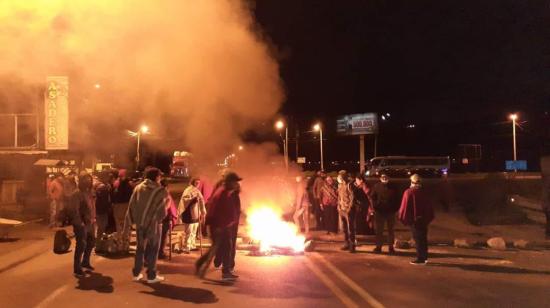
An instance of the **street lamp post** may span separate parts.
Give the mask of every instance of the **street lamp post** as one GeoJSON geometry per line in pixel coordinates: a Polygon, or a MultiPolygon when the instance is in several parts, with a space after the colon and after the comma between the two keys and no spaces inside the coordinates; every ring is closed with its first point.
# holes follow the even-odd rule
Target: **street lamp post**
{"type": "Polygon", "coordinates": [[[322,128],[320,123],[318,123],[313,126],[314,131],[319,131],[320,135],[320,160],[321,170],[324,170],[324,166],[323,147],[323,133],[322,128]]]}
{"type": "Polygon", "coordinates": [[[517,160],[517,156],[516,137],[516,126],[517,114],[511,114],[510,117],[511,121],[512,119],[513,131],[513,160],[515,161],[517,160]]]}
{"type": "Polygon", "coordinates": [[[277,129],[279,131],[285,128],[285,137],[283,141],[284,153],[284,159],[285,167],[288,173],[289,162],[288,151],[288,127],[282,120],[278,120],[275,125],[277,129]]]}
{"type": "Polygon", "coordinates": [[[142,125],[140,129],[138,131],[136,135],[137,137],[136,159],[136,170],[140,169],[139,168],[140,162],[140,147],[141,135],[149,132],[149,128],[146,125],[142,125]]]}

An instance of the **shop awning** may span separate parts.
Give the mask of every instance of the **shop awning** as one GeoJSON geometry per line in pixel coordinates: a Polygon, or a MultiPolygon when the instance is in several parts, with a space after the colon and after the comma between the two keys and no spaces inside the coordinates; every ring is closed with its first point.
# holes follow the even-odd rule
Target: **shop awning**
{"type": "Polygon", "coordinates": [[[60,167],[65,165],[65,164],[62,160],[50,159],[40,159],[33,164],[36,166],[57,167],[60,167]]]}

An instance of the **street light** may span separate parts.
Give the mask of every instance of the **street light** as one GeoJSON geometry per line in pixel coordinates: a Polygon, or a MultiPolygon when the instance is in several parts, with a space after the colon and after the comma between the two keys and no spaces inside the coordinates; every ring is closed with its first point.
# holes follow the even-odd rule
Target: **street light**
{"type": "Polygon", "coordinates": [[[320,156],[321,170],[324,170],[324,166],[323,151],[323,135],[322,128],[320,123],[318,123],[313,126],[313,130],[315,131],[319,131],[320,135],[320,156]]]}
{"type": "Polygon", "coordinates": [[[513,130],[513,160],[515,161],[517,160],[517,156],[516,139],[516,121],[518,117],[516,113],[512,114],[508,117],[512,120],[513,130]]]}
{"type": "Polygon", "coordinates": [[[149,127],[145,125],[142,125],[137,132],[130,131],[128,130],[129,135],[135,137],[137,137],[136,159],[136,170],[140,169],[139,168],[140,162],[140,151],[141,135],[144,134],[148,134],[149,132],[149,127]]]}
{"type": "Polygon", "coordinates": [[[275,123],[275,125],[276,129],[280,131],[284,128],[285,130],[285,137],[283,141],[284,151],[284,159],[285,167],[288,173],[289,160],[288,157],[288,126],[281,120],[280,120],[275,123]]]}

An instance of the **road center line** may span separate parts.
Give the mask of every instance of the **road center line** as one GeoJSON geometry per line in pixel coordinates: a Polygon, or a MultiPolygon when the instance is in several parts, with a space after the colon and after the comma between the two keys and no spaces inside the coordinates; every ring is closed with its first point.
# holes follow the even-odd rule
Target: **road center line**
{"type": "Polygon", "coordinates": [[[370,305],[375,308],[384,308],[384,306],[369,293],[366,291],[346,275],[334,266],[330,261],[326,260],[323,256],[316,252],[311,253],[311,255],[322,263],[330,270],[339,278],[358,294],[370,305]]]}
{"type": "Polygon", "coordinates": [[[306,257],[304,261],[307,267],[327,286],[339,299],[346,307],[360,307],[356,303],[337,286],[327,275],[323,273],[321,269],[316,265],[308,258],[306,257]]]}
{"type": "MultiPolygon", "coordinates": [[[[68,284],[63,285],[55,290],[51,293],[38,304],[34,307],[37,308],[45,308],[60,295],[64,292],[71,286],[74,284],[72,283],[68,284]]],[[[102,262],[106,258],[99,256],[95,259],[95,264],[102,262]]]]}

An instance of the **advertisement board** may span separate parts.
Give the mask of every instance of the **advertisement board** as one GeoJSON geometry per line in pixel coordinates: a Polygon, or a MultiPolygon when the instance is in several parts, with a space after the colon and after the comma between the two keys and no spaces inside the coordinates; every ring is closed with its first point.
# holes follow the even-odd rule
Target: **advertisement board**
{"type": "Polygon", "coordinates": [[[68,108],[68,77],[64,76],[51,76],[47,78],[47,86],[45,96],[45,150],[67,150],[69,145],[68,142],[69,119],[68,108]]]}
{"type": "Polygon", "coordinates": [[[337,118],[337,133],[341,135],[355,135],[376,134],[378,131],[378,119],[377,114],[373,113],[366,113],[362,114],[358,114],[346,115],[337,118]]]}

